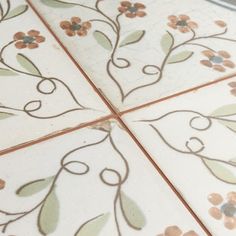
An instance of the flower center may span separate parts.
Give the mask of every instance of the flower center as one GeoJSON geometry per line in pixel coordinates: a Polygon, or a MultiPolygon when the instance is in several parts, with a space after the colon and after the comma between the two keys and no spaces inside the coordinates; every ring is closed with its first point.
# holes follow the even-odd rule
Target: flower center
{"type": "Polygon", "coordinates": [[[33,43],[35,39],[34,38],[29,36],[25,36],[23,39],[23,41],[26,45],[28,43],[29,44],[33,43]]]}
{"type": "Polygon", "coordinates": [[[136,13],[138,9],[136,7],[132,6],[133,7],[129,7],[128,10],[128,11],[132,13],[136,13]]]}
{"type": "Polygon", "coordinates": [[[72,24],[71,28],[73,31],[80,30],[81,29],[81,25],[77,24],[72,24]]]}
{"type": "Polygon", "coordinates": [[[178,26],[183,26],[181,27],[188,26],[187,22],[184,20],[180,20],[175,24],[178,26]]]}
{"type": "Polygon", "coordinates": [[[236,211],[236,209],[234,205],[230,203],[225,203],[227,204],[223,204],[221,208],[222,213],[226,214],[225,215],[225,216],[232,217],[235,215],[236,211]]]}
{"type": "Polygon", "coordinates": [[[211,61],[214,63],[219,64],[223,62],[223,61],[222,57],[218,56],[213,56],[210,58],[210,62],[211,61]]]}

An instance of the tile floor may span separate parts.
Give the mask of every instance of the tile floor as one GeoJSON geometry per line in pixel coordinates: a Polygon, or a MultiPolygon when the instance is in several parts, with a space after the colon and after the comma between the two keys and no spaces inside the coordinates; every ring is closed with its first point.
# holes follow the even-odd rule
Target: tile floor
{"type": "Polygon", "coordinates": [[[66,236],[136,236],[236,236],[236,156],[236,37],[235,20],[236,2],[229,0],[166,0],[159,1],[151,0],[129,1],[113,0],[0,0],[0,109],[0,236],[35,236],[39,235],[66,236]]]}

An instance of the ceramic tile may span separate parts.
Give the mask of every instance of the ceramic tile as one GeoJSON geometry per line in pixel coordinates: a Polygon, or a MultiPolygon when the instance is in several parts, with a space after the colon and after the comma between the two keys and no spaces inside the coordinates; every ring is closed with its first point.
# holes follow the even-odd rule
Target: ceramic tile
{"type": "MultiPolygon", "coordinates": [[[[218,79],[236,72],[235,67],[236,56],[234,52],[236,48],[236,33],[234,25],[236,17],[234,11],[216,4],[211,1],[201,0],[182,0],[180,5],[178,0],[164,0],[160,1],[150,0],[140,0],[138,4],[134,1],[102,1],[96,0],[86,1],[80,0],[72,1],[43,0],[39,1],[29,0],[38,11],[96,85],[119,110],[123,110],[171,95],[218,79]]],[[[232,1],[219,1],[223,2],[234,2],[232,1]]]]}
{"type": "Polygon", "coordinates": [[[166,235],[202,236],[206,235],[197,224],[194,219],[176,197],[165,182],[128,135],[116,121],[110,120],[39,144],[0,157],[0,223],[2,235],[53,235],[57,236],[68,235],[84,235],[88,236],[97,235],[130,235],[162,235],[166,229],[166,235]]]}
{"type": "Polygon", "coordinates": [[[2,35],[0,45],[0,55],[1,59],[0,64],[0,129],[1,133],[0,150],[39,138],[66,128],[75,127],[87,122],[109,115],[109,111],[74,64],[71,61],[53,37],[35,14],[27,5],[25,1],[21,0],[13,1],[0,1],[0,16],[3,10],[2,19],[0,22],[0,31],[2,35]],[[10,7],[10,11],[6,15],[8,7],[10,7]]]}
{"type": "Polygon", "coordinates": [[[160,167],[186,200],[196,213],[208,227],[214,236],[219,236],[225,235],[232,236],[236,233],[235,203],[236,191],[235,193],[236,175],[235,163],[236,121],[236,78],[229,81],[216,84],[197,91],[164,101],[126,115],[123,118],[134,133],[160,167]]]}

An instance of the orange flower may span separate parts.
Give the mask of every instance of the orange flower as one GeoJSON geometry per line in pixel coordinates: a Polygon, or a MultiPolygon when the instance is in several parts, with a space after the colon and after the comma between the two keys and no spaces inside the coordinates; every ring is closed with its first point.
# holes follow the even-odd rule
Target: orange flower
{"type": "Polygon", "coordinates": [[[72,17],[70,21],[63,21],[60,23],[60,27],[64,30],[65,30],[66,34],[71,37],[71,36],[75,36],[76,34],[80,36],[86,36],[88,31],[91,27],[91,23],[89,21],[83,22],[81,24],[81,19],[78,17],[72,17]]]}
{"type": "Polygon", "coordinates": [[[26,34],[22,32],[18,32],[14,35],[14,39],[16,42],[15,44],[16,48],[21,49],[28,47],[26,48],[32,49],[37,48],[39,43],[41,43],[45,41],[45,37],[41,36],[40,37],[40,32],[35,30],[31,30],[26,33],[28,34],[26,34]]]}
{"type": "Polygon", "coordinates": [[[170,22],[168,22],[168,26],[174,29],[178,29],[181,33],[186,33],[193,29],[198,28],[198,24],[193,21],[191,21],[189,16],[185,15],[181,15],[177,16],[173,15],[169,15],[168,18],[170,22]]]}
{"type": "Polygon", "coordinates": [[[205,66],[210,67],[220,72],[224,72],[225,71],[225,67],[232,68],[236,67],[235,66],[235,64],[230,60],[228,59],[231,57],[229,53],[225,51],[221,51],[215,52],[211,50],[205,50],[201,53],[208,58],[208,60],[202,60],[199,62],[205,66]]]}
{"type": "Polygon", "coordinates": [[[124,13],[125,13],[126,17],[133,18],[137,16],[139,17],[143,17],[147,14],[145,12],[140,9],[144,9],[146,8],[144,4],[140,3],[135,3],[133,4],[128,1],[122,1],[121,4],[122,5],[118,8],[119,12],[124,13]]]}
{"type": "Polygon", "coordinates": [[[5,185],[5,181],[1,179],[0,180],[0,190],[3,189],[4,189],[5,185]]]}
{"type": "Polygon", "coordinates": [[[217,193],[213,193],[209,195],[208,199],[211,204],[214,205],[214,206],[209,209],[209,214],[214,218],[217,220],[222,220],[220,219],[224,218],[224,224],[226,228],[232,230],[236,228],[236,192],[229,192],[227,195],[227,200],[224,204],[223,200],[224,200],[222,196],[221,195],[217,193]]]}
{"type": "Polygon", "coordinates": [[[170,226],[166,228],[164,234],[160,234],[156,236],[199,236],[196,232],[192,231],[192,230],[185,233],[183,233],[181,229],[177,226],[170,226]]]}

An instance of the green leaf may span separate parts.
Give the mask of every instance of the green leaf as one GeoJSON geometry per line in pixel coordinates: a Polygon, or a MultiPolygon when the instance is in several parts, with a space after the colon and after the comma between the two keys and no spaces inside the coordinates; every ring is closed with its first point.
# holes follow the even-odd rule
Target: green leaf
{"type": "Polygon", "coordinates": [[[136,43],[140,41],[144,36],[145,35],[145,31],[143,30],[138,30],[134,32],[127,36],[121,43],[119,47],[122,47],[127,45],[136,43]]]}
{"type": "Polygon", "coordinates": [[[93,34],[94,37],[98,44],[104,48],[105,49],[111,51],[113,47],[111,41],[103,32],[99,31],[95,31],[93,34]]]}
{"type": "Polygon", "coordinates": [[[236,113],[236,104],[228,104],[230,105],[225,105],[217,109],[211,113],[211,116],[219,117],[224,116],[228,116],[235,115],[236,113]]]}
{"type": "Polygon", "coordinates": [[[161,40],[161,44],[162,50],[163,50],[165,54],[167,54],[173,46],[174,42],[173,36],[168,32],[165,34],[164,34],[161,40]]]}
{"type": "Polygon", "coordinates": [[[28,10],[28,6],[26,5],[20,5],[18,6],[9,12],[6,16],[5,18],[4,16],[4,20],[7,20],[18,16],[22,14],[28,10]]]}
{"type": "Polygon", "coordinates": [[[193,54],[193,52],[191,51],[184,51],[182,52],[181,52],[170,57],[167,61],[168,64],[172,64],[182,62],[188,60],[193,54]]]}
{"type": "Polygon", "coordinates": [[[34,75],[38,75],[40,76],[41,74],[39,70],[33,62],[28,58],[25,55],[18,53],[16,57],[17,59],[17,60],[22,67],[30,73],[34,75]]]}
{"type": "Polygon", "coordinates": [[[218,122],[225,126],[229,129],[234,132],[236,132],[236,121],[228,121],[218,120],[218,122]]]}
{"type": "Polygon", "coordinates": [[[40,210],[40,212],[38,218],[38,226],[40,233],[44,234],[42,235],[47,235],[54,232],[56,230],[59,218],[59,202],[55,192],[55,189],[52,190],[52,191],[47,197],[40,210]]]}
{"type": "Polygon", "coordinates": [[[203,159],[204,164],[205,164],[212,174],[217,178],[227,183],[234,184],[236,184],[236,174],[235,176],[236,171],[235,167],[230,165],[230,164],[220,162],[216,160],[213,160],[203,159]]]}
{"type": "Polygon", "coordinates": [[[0,120],[6,119],[11,117],[15,115],[14,114],[5,112],[0,112],[0,120]]]}
{"type": "Polygon", "coordinates": [[[42,3],[50,7],[57,8],[70,8],[75,6],[77,5],[73,3],[69,3],[58,0],[41,0],[42,3]]]}
{"type": "Polygon", "coordinates": [[[17,73],[11,70],[3,68],[0,68],[0,76],[12,76],[19,75],[17,73]]]}
{"type": "Polygon", "coordinates": [[[130,198],[122,192],[121,193],[121,206],[124,217],[127,223],[132,227],[137,230],[141,230],[145,225],[146,224],[146,220],[144,215],[141,210],[135,202],[130,198]]]}
{"type": "Polygon", "coordinates": [[[75,236],[98,236],[103,228],[107,222],[110,215],[110,213],[106,213],[106,214],[101,215],[94,218],[84,223],[79,229],[76,233],[75,236]]]}
{"type": "Polygon", "coordinates": [[[16,192],[17,195],[21,197],[27,197],[35,194],[41,191],[47,187],[52,182],[53,178],[54,177],[48,177],[50,178],[36,180],[32,182],[30,182],[20,187],[16,192]]]}

